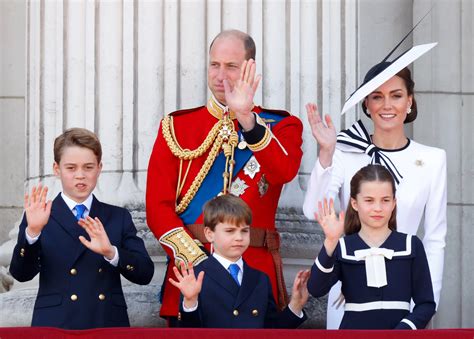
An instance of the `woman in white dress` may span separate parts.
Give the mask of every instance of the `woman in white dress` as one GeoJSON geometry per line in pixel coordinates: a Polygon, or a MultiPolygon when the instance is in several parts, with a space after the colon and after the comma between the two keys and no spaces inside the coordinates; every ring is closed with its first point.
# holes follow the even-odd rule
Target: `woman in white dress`
{"type": "MultiPolygon", "coordinates": [[[[408,138],[404,131],[404,123],[412,123],[417,117],[417,107],[414,95],[414,83],[406,64],[401,67],[393,67],[394,62],[383,61],[372,68],[367,74],[362,85],[353,95],[367,85],[362,103],[363,112],[373,121],[374,131],[370,136],[360,119],[350,129],[337,134],[329,115],[325,115],[325,123],[321,119],[316,104],[306,104],[308,119],[313,135],[319,146],[319,155],[310,177],[303,207],[305,216],[314,220],[318,201],[328,198],[339,198],[342,210],[346,208],[349,201],[350,181],[353,175],[361,168],[370,163],[379,163],[388,168],[397,183],[397,218],[400,232],[416,235],[421,224],[424,232],[423,241],[429,264],[435,300],[438,306],[442,281],[446,229],[446,155],[444,150],[420,144],[408,138]],[[376,88],[369,88],[374,79],[381,85],[376,88]]],[[[338,328],[344,312],[343,307],[336,308],[337,301],[341,298],[340,283],[334,286],[329,295],[327,321],[327,328],[338,328]]]]}

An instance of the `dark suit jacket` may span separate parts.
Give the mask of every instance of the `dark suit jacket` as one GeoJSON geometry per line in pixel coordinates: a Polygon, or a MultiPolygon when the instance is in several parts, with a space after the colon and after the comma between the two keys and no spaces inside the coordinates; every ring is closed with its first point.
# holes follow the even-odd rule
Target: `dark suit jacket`
{"type": "Polygon", "coordinates": [[[180,327],[232,328],[296,328],[306,319],[306,315],[302,318],[296,317],[287,306],[281,313],[277,309],[268,276],[263,272],[253,269],[244,262],[242,285],[239,287],[228,272],[214,257],[211,256],[194,269],[196,277],[203,270],[205,273],[201,292],[198,298],[198,309],[193,312],[184,312],[180,302],[180,327]]]}
{"type": "Polygon", "coordinates": [[[120,275],[135,283],[145,285],[151,281],[154,271],[154,266],[144,246],[143,240],[136,236],[136,229],[129,213],[126,209],[102,203],[94,197],[89,216],[100,218],[112,245],[117,247],[119,254],[119,262],[117,267],[112,266],[102,256],[87,249],[78,239],[80,234],[89,239],[85,231],[79,226],[75,217],[59,194],[53,201],[51,215],[37,242],[32,245],[28,244],[25,234],[27,223],[25,215],[20,225],[17,245],[14,249],[10,270],[13,277],[19,281],[28,281],[40,273],[39,289],[33,312],[32,326],[49,326],[70,329],[81,329],[101,327],[129,326],[127,308],[122,289],[120,275]]]}

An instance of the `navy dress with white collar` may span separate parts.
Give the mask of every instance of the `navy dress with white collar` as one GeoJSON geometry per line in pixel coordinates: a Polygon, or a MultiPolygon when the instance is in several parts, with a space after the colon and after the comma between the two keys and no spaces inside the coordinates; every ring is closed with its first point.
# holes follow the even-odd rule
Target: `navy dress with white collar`
{"type": "Polygon", "coordinates": [[[339,279],[342,283],[342,292],[345,298],[345,312],[340,329],[424,329],[436,311],[432,286],[428,264],[422,242],[417,237],[393,231],[387,239],[380,247],[389,250],[391,259],[385,257],[386,285],[379,287],[368,287],[366,268],[366,259],[358,257],[356,251],[370,248],[360,237],[358,233],[347,236],[340,239],[332,257],[328,257],[324,245],[313,265],[308,285],[309,292],[315,297],[324,296],[339,279]],[[410,305],[412,299],[415,305],[410,313],[410,305]]]}

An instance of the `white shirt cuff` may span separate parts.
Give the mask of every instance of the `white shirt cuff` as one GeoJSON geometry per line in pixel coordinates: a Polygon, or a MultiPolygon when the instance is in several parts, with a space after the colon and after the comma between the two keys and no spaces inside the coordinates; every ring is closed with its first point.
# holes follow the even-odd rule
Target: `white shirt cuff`
{"type": "Polygon", "coordinates": [[[41,234],[41,232],[35,237],[31,237],[26,230],[25,228],[25,231],[26,239],[29,245],[33,245],[39,238],[41,234]]]}
{"type": "Polygon", "coordinates": [[[117,267],[118,265],[119,260],[119,256],[118,249],[117,250],[116,246],[112,246],[115,250],[115,254],[113,258],[109,260],[104,255],[104,259],[112,265],[112,266],[117,267]]]}
{"type": "Polygon", "coordinates": [[[301,312],[298,314],[292,309],[290,304],[288,304],[288,307],[293,314],[301,319],[301,317],[302,319],[304,315],[303,311],[299,311],[301,312]]]}
{"type": "Polygon", "coordinates": [[[198,302],[196,302],[195,306],[191,307],[192,308],[187,308],[184,303],[184,300],[182,304],[183,308],[183,311],[186,312],[194,312],[198,307],[198,302]]]}

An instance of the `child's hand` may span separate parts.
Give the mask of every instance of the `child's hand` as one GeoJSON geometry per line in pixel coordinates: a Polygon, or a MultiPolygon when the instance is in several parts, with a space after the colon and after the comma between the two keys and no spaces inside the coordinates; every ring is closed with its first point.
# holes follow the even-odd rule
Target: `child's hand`
{"type": "Polygon", "coordinates": [[[329,256],[332,256],[332,254],[337,245],[339,238],[343,236],[344,232],[344,213],[345,212],[341,211],[338,219],[334,209],[334,203],[333,199],[330,199],[329,206],[326,198],[325,197],[323,205],[319,200],[318,205],[318,213],[315,213],[315,217],[318,222],[321,226],[324,232],[326,238],[324,244],[326,251],[329,256]]]}
{"type": "Polygon", "coordinates": [[[24,200],[24,206],[28,225],[26,230],[29,236],[34,237],[38,236],[44,227],[47,223],[49,219],[52,204],[51,200],[47,201],[46,200],[48,190],[47,186],[43,186],[40,182],[37,186],[33,186],[31,194],[25,193],[24,200]]]}
{"type": "Polygon", "coordinates": [[[185,307],[190,308],[195,307],[196,303],[197,305],[198,296],[201,290],[204,275],[204,271],[200,272],[196,280],[195,276],[192,263],[188,263],[188,268],[186,269],[184,262],[180,262],[180,266],[181,272],[177,269],[176,265],[173,269],[175,275],[178,281],[176,281],[169,277],[169,282],[180,290],[184,298],[184,303],[185,307]]]}
{"type": "Polygon", "coordinates": [[[110,260],[114,258],[115,254],[115,249],[110,243],[109,239],[105,230],[99,218],[95,217],[94,219],[89,216],[87,218],[78,220],[78,224],[86,231],[89,236],[91,240],[89,241],[83,236],[78,236],[81,243],[89,249],[94,252],[100,254],[104,256],[110,260]]]}
{"type": "Polygon", "coordinates": [[[294,280],[291,297],[290,303],[289,304],[292,311],[298,314],[300,314],[309,297],[309,293],[307,287],[307,283],[309,279],[310,275],[310,270],[300,270],[297,274],[294,280]]]}

